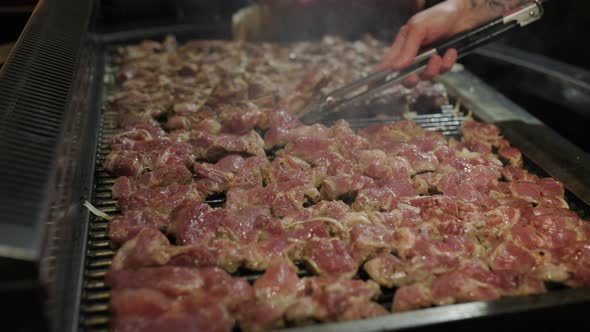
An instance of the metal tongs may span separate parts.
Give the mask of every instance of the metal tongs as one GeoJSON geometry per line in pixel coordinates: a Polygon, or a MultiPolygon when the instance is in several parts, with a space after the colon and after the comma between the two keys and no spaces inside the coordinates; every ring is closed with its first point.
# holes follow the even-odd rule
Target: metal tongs
{"type": "Polygon", "coordinates": [[[390,69],[381,70],[336,90],[308,104],[301,113],[303,123],[313,123],[321,121],[324,116],[339,109],[345,104],[352,102],[360,102],[365,101],[376,94],[402,82],[411,75],[420,73],[426,69],[430,57],[436,54],[444,55],[446,51],[452,48],[456,49],[460,58],[470,53],[476,49],[502,36],[513,29],[523,27],[540,19],[544,14],[543,0],[539,0],[517,8],[492,21],[475,28],[452,37],[435,46],[426,47],[419,53],[412,64],[403,70],[397,71],[390,69]]]}

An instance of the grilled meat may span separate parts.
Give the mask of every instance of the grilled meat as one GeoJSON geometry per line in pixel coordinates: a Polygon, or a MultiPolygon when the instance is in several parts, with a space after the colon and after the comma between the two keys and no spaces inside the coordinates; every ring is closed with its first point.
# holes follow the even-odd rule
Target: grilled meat
{"type": "Polygon", "coordinates": [[[302,125],[296,117],[313,97],[369,72],[385,46],[370,40],[351,43],[329,38],[319,43],[298,43],[288,46],[215,41],[193,41],[179,46],[170,40],[163,43],[147,42],[119,50],[121,88],[109,98],[110,107],[117,113],[122,132],[112,139],[112,149],[103,167],[118,177],[112,191],[123,214],[110,222],[107,232],[117,250],[106,280],[111,287],[114,331],[163,329],[223,331],[237,327],[250,332],[304,324],[366,318],[386,314],[386,309],[374,301],[382,287],[397,288],[391,304],[394,312],[438,305],[545,292],[544,282],[557,282],[576,287],[590,284],[590,226],[567,208],[562,184],[551,178],[541,178],[524,170],[522,153],[503,138],[495,125],[469,121],[463,123],[460,140],[425,130],[410,120],[373,125],[355,132],[343,119],[332,125],[302,125]],[[227,275],[240,270],[265,272],[250,286],[243,278],[227,275]],[[210,197],[222,198],[221,204],[208,204],[210,197]],[[334,51],[355,56],[330,56],[334,51]],[[359,280],[365,274],[371,280],[359,280]]]}

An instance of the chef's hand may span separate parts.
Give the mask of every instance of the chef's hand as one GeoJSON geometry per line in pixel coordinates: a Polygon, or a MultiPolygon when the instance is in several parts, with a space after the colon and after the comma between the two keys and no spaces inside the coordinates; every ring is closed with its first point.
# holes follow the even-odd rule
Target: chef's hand
{"type": "MultiPolygon", "coordinates": [[[[530,1],[530,0],[448,0],[416,14],[400,29],[392,46],[382,61],[380,68],[392,68],[396,70],[403,69],[412,63],[421,47],[442,39],[447,38],[463,31],[473,28],[490,20],[517,6],[530,1]]],[[[430,80],[435,76],[451,69],[457,59],[457,51],[451,48],[442,57],[438,55],[432,56],[425,71],[420,76],[414,75],[409,77],[403,84],[409,87],[416,85],[421,79],[430,80]]]]}

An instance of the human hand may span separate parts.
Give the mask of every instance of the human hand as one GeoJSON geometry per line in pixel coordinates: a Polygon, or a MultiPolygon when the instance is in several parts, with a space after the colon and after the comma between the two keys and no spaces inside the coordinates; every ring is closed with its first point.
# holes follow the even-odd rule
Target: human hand
{"type": "MultiPolygon", "coordinates": [[[[451,36],[474,27],[487,18],[482,16],[478,11],[473,11],[467,0],[448,0],[433,7],[414,15],[400,30],[395,39],[393,44],[384,58],[380,67],[381,69],[388,68],[399,70],[411,65],[421,47],[451,36]]],[[[455,63],[458,55],[456,50],[450,49],[443,55],[433,55],[429,61],[427,68],[420,76],[412,75],[405,80],[404,85],[410,87],[416,85],[421,79],[429,80],[439,74],[450,70],[455,63]]]]}

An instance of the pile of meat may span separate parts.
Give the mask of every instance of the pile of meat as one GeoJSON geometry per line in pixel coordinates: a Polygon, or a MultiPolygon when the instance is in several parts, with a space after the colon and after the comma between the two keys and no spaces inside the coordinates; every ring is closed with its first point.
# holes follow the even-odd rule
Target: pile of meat
{"type": "Polygon", "coordinates": [[[384,289],[396,291],[388,301],[395,312],[446,304],[546,292],[545,282],[558,282],[574,287],[590,284],[590,226],[567,208],[562,184],[551,178],[540,178],[524,170],[521,152],[504,140],[496,126],[466,120],[461,129],[461,139],[447,138],[435,132],[427,132],[411,121],[374,125],[355,132],[344,120],[330,126],[301,124],[295,117],[311,96],[362,75],[378,62],[384,47],[371,39],[352,43],[334,39],[286,46],[196,40],[178,47],[172,38],[162,43],[148,42],[122,49],[119,56],[121,88],[109,99],[122,131],[114,137],[104,168],[117,176],[112,192],[122,213],[109,223],[108,234],[117,251],[106,279],[112,290],[113,331],[228,331],[237,327],[244,331],[257,331],[304,324],[360,319],[388,314],[389,310],[376,301],[384,289]],[[256,270],[260,277],[254,279],[236,276],[252,275],[256,270]]]}

